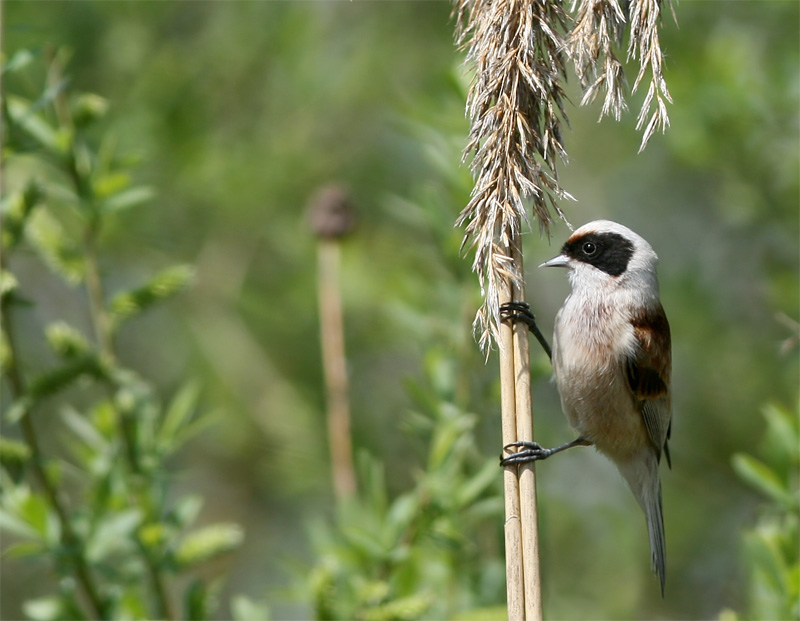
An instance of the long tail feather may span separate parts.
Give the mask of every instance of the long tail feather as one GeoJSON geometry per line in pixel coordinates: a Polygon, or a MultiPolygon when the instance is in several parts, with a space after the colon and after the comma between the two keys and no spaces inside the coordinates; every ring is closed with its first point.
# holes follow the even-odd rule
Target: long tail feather
{"type": "Polygon", "coordinates": [[[636,458],[623,463],[616,463],[619,469],[644,512],[646,517],[651,554],[651,566],[660,582],[662,597],[664,596],[666,576],[666,550],[663,517],[661,485],[658,467],[658,458],[654,451],[648,450],[643,452],[636,458]]]}

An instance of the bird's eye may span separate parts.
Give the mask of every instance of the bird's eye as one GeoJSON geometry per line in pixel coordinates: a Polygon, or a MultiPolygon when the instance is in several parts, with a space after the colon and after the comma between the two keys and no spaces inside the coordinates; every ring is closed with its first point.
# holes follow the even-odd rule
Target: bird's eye
{"type": "Polygon", "coordinates": [[[597,250],[596,244],[592,242],[585,242],[582,247],[582,250],[585,255],[590,256],[595,254],[597,250]]]}

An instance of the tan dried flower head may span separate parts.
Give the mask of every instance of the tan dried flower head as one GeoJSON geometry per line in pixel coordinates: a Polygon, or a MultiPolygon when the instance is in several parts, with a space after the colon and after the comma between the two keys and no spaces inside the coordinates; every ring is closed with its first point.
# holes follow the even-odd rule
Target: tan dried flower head
{"type": "Polygon", "coordinates": [[[475,320],[482,348],[488,349],[491,339],[499,335],[499,279],[518,281],[523,277],[510,260],[510,238],[518,234],[522,221],[530,224],[524,200],[529,198],[540,230],[548,231],[554,213],[564,218],[556,199],[567,196],[558,183],[557,159],[567,157],[562,141],[561,123],[566,121],[562,83],[565,79],[563,31],[567,20],[560,1],[503,0],[457,0],[459,43],[468,42],[468,59],[474,62],[477,72],[467,99],[467,113],[472,125],[464,157],[474,154],[471,165],[475,179],[471,200],[460,215],[457,224],[466,225],[465,244],[469,239],[475,250],[473,269],[478,273],[485,301],[475,320]]]}
{"type": "Polygon", "coordinates": [[[669,125],[665,101],[672,102],[663,75],[663,57],[658,36],[658,27],[660,22],[661,0],[581,0],[578,7],[575,25],[567,39],[567,49],[584,90],[582,105],[594,101],[600,91],[605,93],[600,118],[610,114],[618,121],[626,107],[624,93],[626,89],[623,67],[613,48],[621,45],[626,26],[630,23],[630,37],[627,53],[628,59],[639,59],[639,69],[633,88],[635,92],[649,71],[651,77],[647,93],[637,120],[637,129],[644,129],[640,149],[640,153],[658,128],[663,132],[669,125]]]}

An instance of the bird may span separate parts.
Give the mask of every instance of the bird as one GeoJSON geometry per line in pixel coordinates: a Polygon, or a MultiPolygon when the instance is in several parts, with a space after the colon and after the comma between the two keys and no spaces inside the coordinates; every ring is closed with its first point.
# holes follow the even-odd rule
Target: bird
{"type": "Polygon", "coordinates": [[[515,442],[503,448],[517,451],[500,459],[503,466],[541,460],[574,446],[592,446],[615,464],[645,514],[651,553],[651,566],[659,580],[663,598],[666,578],[666,551],[659,467],[662,453],[671,469],[669,446],[672,419],[671,396],[671,340],[670,327],[660,299],[657,271],[658,257],[648,242],[626,226],[607,220],[597,220],[581,226],[570,235],[557,256],[539,266],[568,268],[571,292],[556,316],[552,352],[536,326],[535,318],[525,302],[513,302],[500,307],[504,319],[525,321],[551,358],[563,412],[578,436],[575,440],[549,450],[534,442],[515,442]]]}

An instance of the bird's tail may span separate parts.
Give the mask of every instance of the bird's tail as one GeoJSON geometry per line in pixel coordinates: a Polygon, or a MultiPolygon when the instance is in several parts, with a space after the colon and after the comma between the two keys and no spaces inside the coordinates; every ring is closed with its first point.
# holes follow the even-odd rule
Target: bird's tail
{"type": "Polygon", "coordinates": [[[645,455],[624,464],[617,464],[637,500],[645,513],[649,537],[651,556],[651,566],[660,581],[662,597],[664,596],[666,572],[666,551],[663,518],[661,485],[656,454],[649,449],[645,455]]]}

